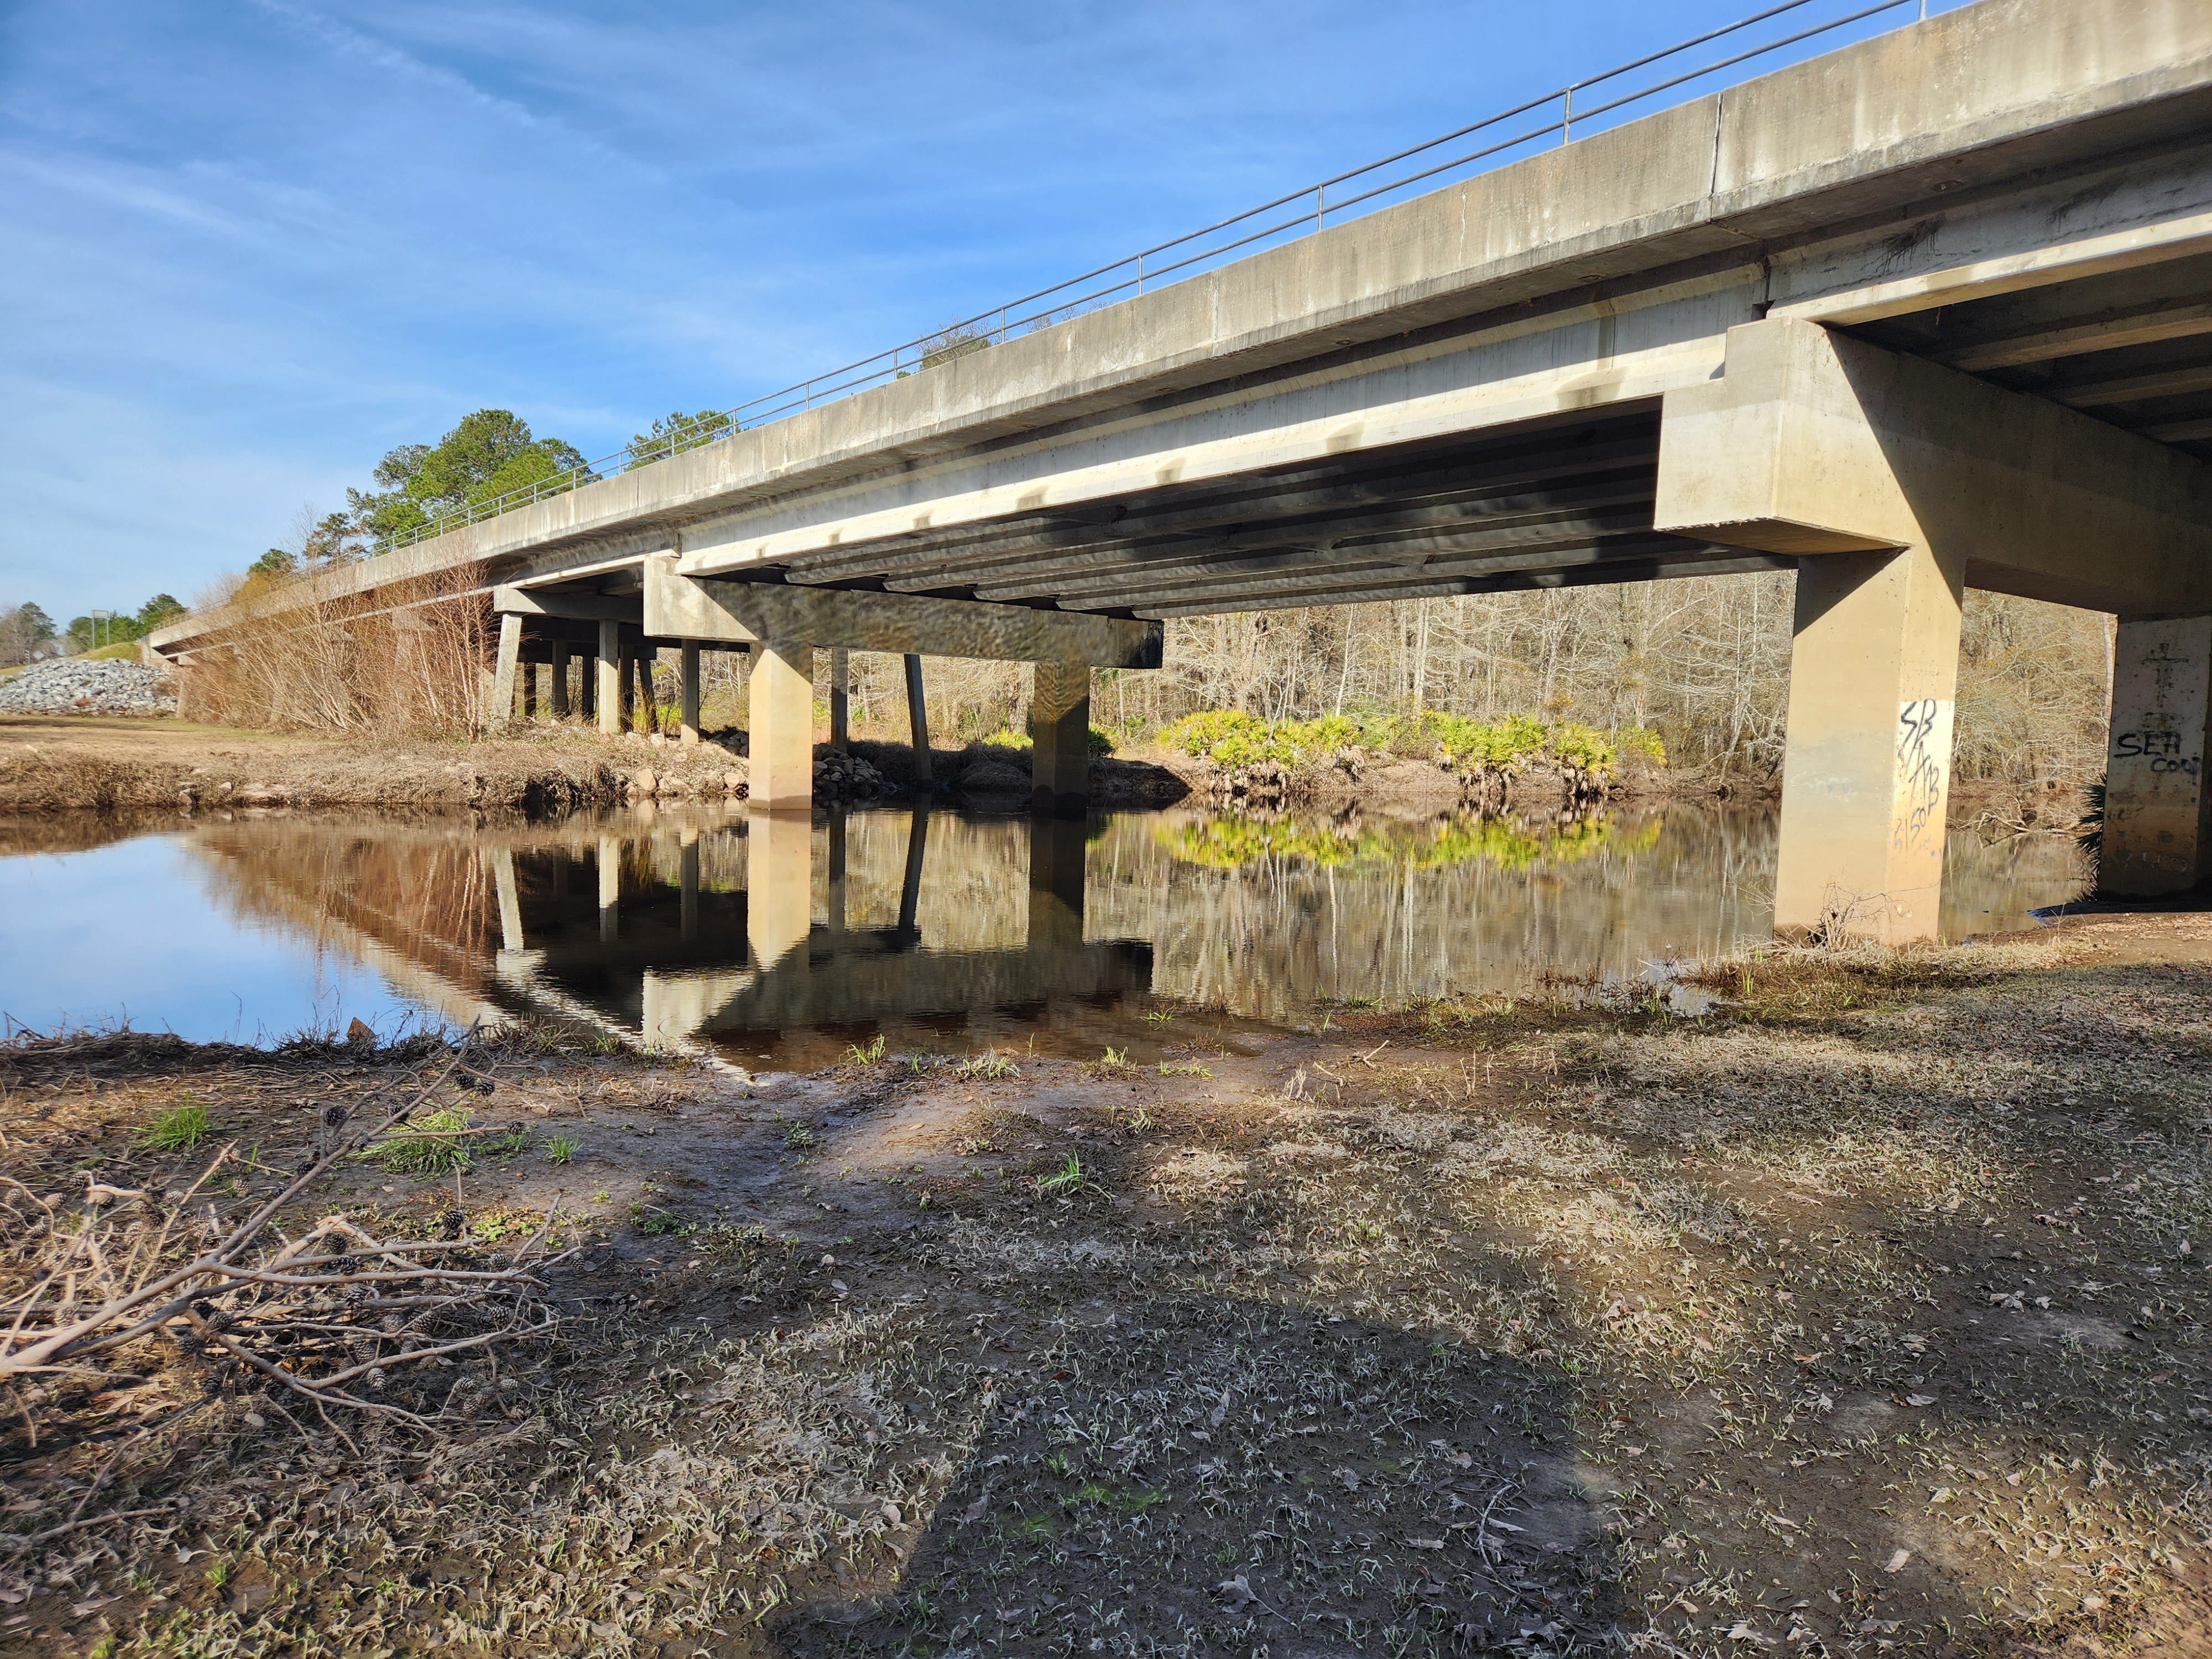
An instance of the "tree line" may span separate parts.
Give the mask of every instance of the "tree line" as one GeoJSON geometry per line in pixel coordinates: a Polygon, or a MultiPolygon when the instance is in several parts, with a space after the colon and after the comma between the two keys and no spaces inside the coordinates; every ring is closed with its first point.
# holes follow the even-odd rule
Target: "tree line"
{"type": "Polygon", "coordinates": [[[58,629],[44,609],[33,602],[0,609],[0,668],[17,666],[42,655],[82,653],[101,646],[137,641],[185,611],[185,606],[173,596],[164,592],[155,595],[133,611],[116,611],[110,617],[96,618],[88,614],[73,618],[64,629],[58,629]]]}

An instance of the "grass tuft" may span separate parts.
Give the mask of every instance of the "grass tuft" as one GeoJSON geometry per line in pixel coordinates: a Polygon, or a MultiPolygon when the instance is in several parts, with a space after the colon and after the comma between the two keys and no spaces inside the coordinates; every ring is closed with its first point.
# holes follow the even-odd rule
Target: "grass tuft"
{"type": "Polygon", "coordinates": [[[191,1151],[210,1137],[213,1129],[208,1108],[187,1097],[179,1105],[158,1113],[152,1122],[140,1132],[139,1140],[148,1150],[164,1152],[191,1151]]]}
{"type": "Polygon", "coordinates": [[[470,1114],[463,1108],[452,1107],[437,1109],[418,1118],[370,1151],[388,1173],[430,1176],[472,1169],[472,1162],[459,1136],[470,1127],[470,1114]]]}
{"type": "Polygon", "coordinates": [[[1037,1189],[1042,1195],[1072,1195],[1085,1190],[1092,1184],[1084,1169],[1077,1154],[1070,1152],[1060,1170],[1038,1180],[1037,1189]]]}

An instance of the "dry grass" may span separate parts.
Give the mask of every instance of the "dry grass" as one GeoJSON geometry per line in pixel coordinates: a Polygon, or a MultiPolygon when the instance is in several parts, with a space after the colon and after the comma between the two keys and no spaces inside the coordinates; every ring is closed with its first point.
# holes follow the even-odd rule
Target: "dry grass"
{"type": "MultiPolygon", "coordinates": [[[[532,1407],[467,1446],[382,1439],[356,1458],[242,1421],[251,1400],[221,1398],[146,1500],[172,1506],[21,1557],[0,1591],[56,1652],[155,1653],[481,1651],[778,1655],[1560,1654],[1617,1645],[1674,1655],[2106,1652],[2189,1640],[2204,1617],[2212,1506],[2203,1244],[2212,1228],[2212,1086],[2205,1083],[2212,926],[2109,922],[2054,938],[1902,957],[1769,957],[1711,1018],[1550,1002],[1344,1016],[1366,1030],[1187,1052],[1210,1073],[1107,1079],[1049,1060],[986,1086],[944,1067],[845,1070],[758,1100],[678,1073],[607,1073],[579,1166],[628,1126],[674,1171],[655,1201],[693,1231],[643,1237],[606,1203],[609,1255],[556,1289],[575,1319],[532,1407]],[[1075,1154],[1084,1181],[1039,1190],[1075,1154]]],[[[9,1101],[49,1158],[137,1158],[119,1133],[149,1103],[84,1093],[105,1060],[9,1101]]],[[[470,1225],[513,1207],[479,1169],[470,1225]]],[[[139,1504],[126,1480],[96,1495],[102,1510],[139,1504]]]]}

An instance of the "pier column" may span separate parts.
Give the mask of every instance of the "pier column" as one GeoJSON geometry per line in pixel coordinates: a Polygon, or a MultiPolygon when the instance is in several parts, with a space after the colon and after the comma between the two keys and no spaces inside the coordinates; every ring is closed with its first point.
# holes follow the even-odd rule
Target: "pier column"
{"type": "Polygon", "coordinates": [[[680,740],[685,746],[696,745],[700,742],[701,673],[701,647],[696,641],[685,641],[680,648],[680,740]]]}
{"type": "Polygon", "coordinates": [[[2212,616],[2120,622],[2115,647],[2111,720],[2098,891],[2111,896],[2150,896],[2188,890],[2212,871],[2212,795],[2205,788],[2206,725],[2212,694],[2212,616]]]}
{"type": "Polygon", "coordinates": [[[927,786],[932,781],[931,753],[927,707],[921,655],[906,653],[903,659],[912,750],[912,782],[927,786]]]}
{"type": "Polygon", "coordinates": [[[1040,663],[1035,666],[1031,705],[1033,812],[1041,816],[1081,817],[1088,811],[1090,665],[1085,662],[1040,663]]]}
{"type": "Polygon", "coordinates": [[[550,717],[556,723],[566,720],[569,712],[569,692],[568,686],[570,656],[568,641],[564,637],[556,636],[551,642],[550,717]]]}
{"type": "Polygon", "coordinates": [[[623,697],[623,668],[620,623],[600,621],[594,671],[597,727],[603,734],[614,735],[621,731],[621,712],[623,697]]]}
{"type": "Polygon", "coordinates": [[[501,617],[496,661],[486,724],[492,731],[504,731],[513,720],[522,631],[522,617],[510,612],[501,617]]]}
{"type": "Polygon", "coordinates": [[[1805,560],[1797,576],[1776,899],[1777,930],[1863,934],[1893,940],[1934,938],[1938,930],[1963,586],[1961,558],[1942,559],[1924,545],[1893,552],[1838,553],[1805,560]]]}
{"type": "Polygon", "coordinates": [[[641,733],[652,732],[658,729],[658,714],[653,681],[653,667],[658,652],[648,643],[641,641],[632,654],[631,660],[635,688],[630,710],[632,729],[641,733]]]}
{"type": "Polygon", "coordinates": [[[811,814],[812,776],[812,646],[784,642],[753,646],[754,661],[749,688],[749,802],[754,810],[802,815],[811,814]]]}
{"type": "Polygon", "coordinates": [[[830,652],[829,697],[830,726],[830,745],[842,752],[849,750],[849,652],[844,648],[832,648],[830,652]]]}

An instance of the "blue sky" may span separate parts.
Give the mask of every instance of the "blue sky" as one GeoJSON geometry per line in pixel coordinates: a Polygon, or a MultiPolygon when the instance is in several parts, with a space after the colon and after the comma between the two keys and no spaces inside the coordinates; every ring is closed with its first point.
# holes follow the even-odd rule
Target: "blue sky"
{"type": "MultiPolygon", "coordinates": [[[[289,0],[57,0],[0,6],[0,436],[9,510],[0,522],[0,605],[34,599],[58,618],[170,590],[183,599],[291,535],[303,504],[331,510],[392,445],[435,439],[470,409],[502,405],[596,457],[667,410],[732,404],[1753,9],[1754,0],[1549,0],[1548,4],[1127,0],[1115,3],[543,5],[289,0]]],[[[1849,0],[1816,0],[1807,16],[1839,15],[1849,0]]]]}

